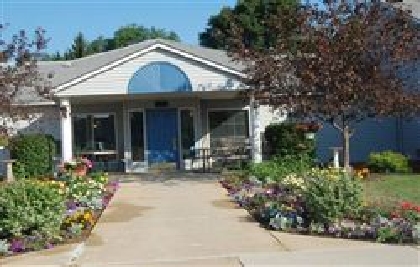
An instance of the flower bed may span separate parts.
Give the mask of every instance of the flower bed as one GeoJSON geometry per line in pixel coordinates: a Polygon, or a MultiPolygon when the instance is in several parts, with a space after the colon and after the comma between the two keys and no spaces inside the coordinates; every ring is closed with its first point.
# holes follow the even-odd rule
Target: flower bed
{"type": "Polygon", "coordinates": [[[68,243],[79,242],[87,237],[118,188],[118,182],[109,182],[107,173],[93,173],[86,176],[78,176],[73,173],[65,172],[60,176],[60,180],[49,180],[45,181],[33,180],[24,180],[5,185],[0,190],[0,256],[10,256],[25,252],[51,248],[57,245],[68,243]]]}
{"type": "Polygon", "coordinates": [[[420,207],[407,202],[399,203],[381,203],[369,204],[364,201],[360,177],[348,175],[344,170],[329,168],[331,169],[313,169],[300,174],[290,173],[283,177],[276,177],[275,182],[271,179],[258,179],[252,176],[241,174],[230,174],[220,181],[223,187],[227,189],[228,193],[238,205],[245,208],[262,226],[271,229],[297,233],[322,235],[326,236],[367,240],[374,240],[385,243],[420,243],[420,207]]]}

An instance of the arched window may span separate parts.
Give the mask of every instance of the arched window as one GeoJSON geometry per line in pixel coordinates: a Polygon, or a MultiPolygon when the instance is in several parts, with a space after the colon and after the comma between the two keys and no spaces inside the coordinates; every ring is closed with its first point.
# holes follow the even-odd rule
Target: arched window
{"type": "Polygon", "coordinates": [[[182,92],[191,91],[192,87],[190,81],[185,73],[178,67],[174,65],[167,62],[154,62],[140,68],[132,77],[129,83],[128,88],[128,93],[131,94],[149,93],[170,92],[182,92]]]}

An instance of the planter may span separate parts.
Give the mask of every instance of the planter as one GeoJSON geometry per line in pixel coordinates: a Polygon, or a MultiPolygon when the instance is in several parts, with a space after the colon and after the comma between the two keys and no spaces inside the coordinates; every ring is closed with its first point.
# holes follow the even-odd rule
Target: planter
{"type": "Polygon", "coordinates": [[[79,176],[86,176],[87,174],[87,170],[88,170],[87,166],[83,164],[84,165],[81,165],[77,166],[73,172],[74,175],[79,176]]]}

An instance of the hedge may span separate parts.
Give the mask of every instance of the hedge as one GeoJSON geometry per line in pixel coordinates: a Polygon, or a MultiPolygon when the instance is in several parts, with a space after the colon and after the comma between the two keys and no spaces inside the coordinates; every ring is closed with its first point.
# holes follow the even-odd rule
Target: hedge
{"type": "Polygon", "coordinates": [[[264,135],[267,156],[272,157],[281,157],[305,154],[314,157],[315,155],[315,144],[314,140],[309,139],[305,137],[305,132],[298,130],[296,123],[283,123],[279,124],[273,124],[266,127],[264,135]]]}
{"type": "Polygon", "coordinates": [[[40,134],[31,134],[27,135],[19,135],[12,138],[10,144],[10,150],[11,158],[17,160],[14,171],[17,177],[39,177],[48,175],[52,173],[53,167],[52,157],[56,155],[56,145],[52,136],[40,134]]]}

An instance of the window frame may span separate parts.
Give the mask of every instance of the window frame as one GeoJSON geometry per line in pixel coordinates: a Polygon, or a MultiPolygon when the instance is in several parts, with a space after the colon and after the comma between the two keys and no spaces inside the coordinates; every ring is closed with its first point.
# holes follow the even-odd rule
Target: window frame
{"type": "Polygon", "coordinates": [[[213,112],[232,111],[245,111],[248,117],[248,136],[246,140],[245,145],[253,145],[251,144],[252,136],[252,122],[253,124],[251,117],[251,110],[249,106],[246,106],[241,108],[242,107],[234,108],[236,107],[226,108],[219,108],[221,107],[215,108],[207,108],[207,119],[206,124],[208,136],[206,142],[208,147],[211,148],[211,135],[210,120],[209,113],[213,112]]]}
{"type": "Polygon", "coordinates": [[[197,109],[194,107],[179,107],[178,110],[178,139],[179,157],[180,161],[186,160],[183,158],[182,135],[182,123],[181,118],[182,120],[181,113],[184,109],[185,110],[192,112],[193,116],[193,127],[194,151],[195,151],[197,139],[197,109]]]}
{"type": "MultiPolygon", "coordinates": [[[[118,143],[119,145],[118,126],[117,113],[115,112],[76,112],[71,115],[72,119],[72,136],[73,154],[77,156],[77,151],[75,150],[76,146],[74,134],[74,118],[80,116],[87,116],[85,117],[92,116],[94,119],[95,115],[97,116],[103,116],[107,115],[108,116],[112,115],[114,118],[114,129],[115,145],[115,149],[114,149],[117,153],[118,156],[119,148],[118,143]]],[[[93,119],[92,122],[91,126],[92,134],[92,138],[90,142],[94,143],[95,138],[94,121],[93,119]]],[[[99,150],[94,149],[90,151],[101,151],[99,150]]],[[[80,151],[81,155],[85,151],[80,151]]]]}
{"type": "Polygon", "coordinates": [[[146,126],[147,128],[146,119],[146,109],[144,108],[131,108],[127,110],[127,125],[128,123],[127,148],[125,149],[129,148],[129,153],[131,162],[148,162],[148,156],[147,149],[148,145],[147,138],[147,131],[146,126]],[[132,144],[131,127],[131,121],[130,114],[135,112],[140,112],[142,113],[143,121],[143,143],[144,147],[143,156],[144,161],[134,161],[133,158],[132,144]]]}

